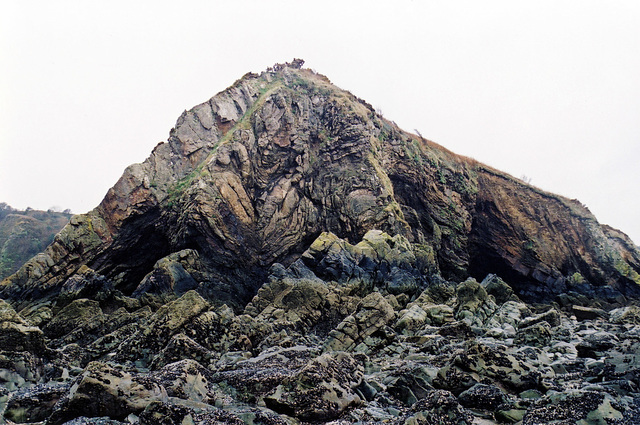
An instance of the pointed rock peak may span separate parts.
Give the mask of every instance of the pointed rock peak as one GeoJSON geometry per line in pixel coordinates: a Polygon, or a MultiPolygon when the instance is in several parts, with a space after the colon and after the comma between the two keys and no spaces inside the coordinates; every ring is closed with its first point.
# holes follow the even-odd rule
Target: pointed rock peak
{"type": "MultiPolygon", "coordinates": [[[[488,273],[498,273],[524,299],[553,300],[565,293],[577,292],[611,301],[640,294],[640,252],[623,234],[599,225],[594,216],[580,204],[540,190],[468,158],[458,156],[432,142],[402,130],[379,115],[366,102],[331,84],[327,78],[303,67],[304,61],[295,58],[291,63],[277,64],[259,74],[248,74],[211,99],[182,113],[166,142],[158,145],[144,163],[131,165],[94,211],[73,218],[48,249],[2,283],[2,296],[14,299],[35,298],[58,293],[63,284],[83,266],[89,267],[125,294],[140,294],[150,288],[176,293],[193,288],[208,298],[243,306],[266,280],[271,266],[280,262],[285,268],[296,263],[324,231],[343,241],[332,245],[346,256],[338,270],[347,277],[353,257],[368,261],[373,228],[388,234],[383,247],[395,253],[382,275],[399,282],[401,264],[416,264],[420,272],[408,272],[418,287],[443,279],[463,282],[469,275],[481,281],[488,273]]],[[[332,250],[318,263],[332,271],[332,250]]]]}

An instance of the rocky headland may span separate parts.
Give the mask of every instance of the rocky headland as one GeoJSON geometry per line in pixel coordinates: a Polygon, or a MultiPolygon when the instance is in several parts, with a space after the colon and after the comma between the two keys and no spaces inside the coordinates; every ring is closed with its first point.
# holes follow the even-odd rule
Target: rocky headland
{"type": "Polygon", "coordinates": [[[294,60],[257,74],[249,73],[218,95],[182,114],[166,142],[158,145],[144,163],[131,165],[94,211],[72,217],[50,245],[0,284],[0,410],[8,423],[87,424],[259,424],[354,423],[425,424],[640,424],[640,250],[624,233],[601,224],[580,202],[554,195],[403,130],[376,113],[371,106],[294,60]]]}

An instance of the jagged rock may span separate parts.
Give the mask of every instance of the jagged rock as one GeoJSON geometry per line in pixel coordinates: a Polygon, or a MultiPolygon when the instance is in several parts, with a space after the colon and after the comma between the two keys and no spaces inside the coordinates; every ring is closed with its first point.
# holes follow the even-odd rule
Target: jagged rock
{"type": "Polygon", "coordinates": [[[139,416],[139,425],[171,425],[178,424],[211,425],[225,424],[236,425],[243,425],[246,423],[236,416],[214,407],[205,405],[198,405],[194,403],[186,404],[170,402],[152,401],[139,416]]]}
{"type": "Polygon", "coordinates": [[[349,310],[353,308],[355,302],[348,299],[348,291],[316,279],[298,278],[300,279],[285,278],[283,279],[273,279],[262,287],[252,301],[245,309],[245,313],[264,321],[276,324],[279,328],[287,327],[292,330],[304,331],[313,328],[320,333],[325,333],[338,323],[347,315],[349,310]]]}
{"type": "Polygon", "coordinates": [[[520,302],[519,298],[515,294],[512,288],[505,282],[499,277],[494,274],[489,274],[483,280],[481,284],[489,295],[493,295],[496,303],[499,305],[503,304],[508,301],[520,302]]]}
{"type": "Polygon", "coordinates": [[[515,336],[514,343],[518,345],[525,345],[539,347],[544,347],[548,345],[551,339],[551,325],[545,321],[532,324],[526,327],[519,328],[515,336]]]}
{"type": "Polygon", "coordinates": [[[168,396],[214,405],[216,400],[216,389],[210,384],[211,372],[194,360],[187,359],[166,365],[159,370],[149,375],[150,379],[156,382],[166,390],[168,396]]]}
{"type": "Polygon", "coordinates": [[[43,421],[49,417],[53,411],[54,406],[62,396],[68,392],[69,388],[69,384],[54,384],[50,385],[37,385],[29,388],[25,388],[13,393],[7,403],[4,412],[5,418],[17,423],[29,423],[43,421]]]}
{"type": "Polygon", "coordinates": [[[590,334],[584,337],[583,340],[576,345],[577,352],[580,357],[600,358],[609,349],[613,348],[618,338],[612,333],[604,331],[599,331],[590,334]]]}
{"type": "Polygon", "coordinates": [[[611,322],[617,324],[640,324],[640,307],[632,305],[615,309],[609,312],[609,317],[611,322]]]}
{"type": "Polygon", "coordinates": [[[471,415],[461,406],[456,399],[450,392],[442,390],[435,390],[430,392],[427,396],[413,405],[411,409],[413,414],[402,423],[405,425],[469,425],[473,424],[471,415]]]}
{"type": "Polygon", "coordinates": [[[472,326],[482,326],[489,317],[496,311],[498,307],[493,300],[489,298],[485,288],[474,279],[471,278],[459,284],[456,289],[457,303],[455,310],[455,318],[458,320],[463,320],[472,326]]]}
{"type": "Polygon", "coordinates": [[[87,334],[94,335],[98,335],[107,318],[103,312],[98,301],[86,299],[76,299],[60,310],[44,328],[43,331],[47,337],[54,339],[61,338],[74,331],[78,335],[74,335],[68,343],[72,342],[83,341],[87,334]]]}
{"type": "Polygon", "coordinates": [[[612,396],[604,392],[576,390],[570,390],[565,392],[553,392],[535,402],[532,409],[528,410],[522,421],[522,425],[533,425],[543,423],[576,423],[593,424],[616,423],[634,423],[640,416],[640,408],[636,406],[625,406],[616,401],[612,396]]]}
{"type": "Polygon", "coordinates": [[[601,309],[589,307],[586,307],[574,305],[572,308],[572,312],[578,320],[594,320],[598,319],[607,318],[608,316],[607,312],[601,309]]]}
{"type": "Polygon", "coordinates": [[[12,391],[23,387],[27,387],[39,382],[44,371],[43,360],[28,352],[0,351],[0,387],[12,391]]]}
{"type": "Polygon", "coordinates": [[[56,299],[56,306],[63,307],[75,300],[82,299],[96,299],[100,297],[99,294],[104,294],[113,291],[113,283],[83,264],[76,273],[64,282],[56,299]]]}
{"type": "Polygon", "coordinates": [[[184,359],[192,359],[203,365],[209,365],[212,361],[214,356],[211,352],[192,339],[181,333],[173,336],[166,346],[153,360],[151,365],[151,369],[159,369],[171,363],[184,359]]]}
{"type": "Polygon", "coordinates": [[[467,340],[475,337],[475,333],[470,326],[466,321],[455,321],[457,322],[448,323],[444,325],[438,329],[437,333],[442,336],[459,340],[467,340]]]}
{"type": "Polygon", "coordinates": [[[124,359],[135,359],[142,362],[150,362],[153,356],[158,354],[166,345],[174,334],[178,333],[185,326],[196,317],[211,306],[204,299],[194,291],[189,291],[180,298],[161,307],[150,318],[146,327],[140,329],[118,347],[118,357],[124,359]]]}
{"type": "MultiPolygon", "coordinates": [[[[473,374],[468,376],[475,376],[474,381],[479,382],[480,377],[487,378],[508,387],[519,391],[537,388],[544,377],[551,377],[555,375],[551,369],[542,365],[535,366],[515,353],[510,353],[505,345],[497,344],[488,345],[478,342],[471,341],[466,344],[463,352],[455,356],[452,362],[448,365],[448,369],[454,368],[473,374]]],[[[447,380],[440,379],[437,384],[446,389],[447,380]]],[[[444,377],[447,369],[443,369],[438,373],[438,377],[444,377]]]]}
{"type": "Polygon", "coordinates": [[[533,315],[526,317],[522,319],[518,326],[520,328],[525,328],[538,323],[545,322],[551,326],[551,327],[555,327],[559,326],[561,322],[559,313],[554,309],[550,309],[545,312],[537,315],[533,315]]]}
{"type": "Polygon", "coordinates": [[[352,245],[331,233],[322,233],[301,256],[302,263],[312,271],[315,275],[324,279],[345,282],[356,279],[361,280],[372,286],[381,287],[394,294],[407,293],[414,293],[426,284],[425,277],[435,272],[437,268],[432,250],[428,247],[409,244],[408,240],[401,235],[392,236],[378,230],[369,230],[357,245],[352,245]]]}
{"type": "Polygon", "coordinates": [[[396,399],[408,406],[410,406],[427,396],[434,388],[430,385],[431,378],[429,370],[423,366],[406,365],[393,372],[392,378],[385,379],[386,385],[386,391],[396,399]]]}
{"type": "Polygon", "coordinates": [[[43,333],[39,328],[32,326],[20,316],[16,312],[7,302],[0,300],[0,346],[3,350],[20,352],[25,351],[40,355],[44,354],[46,350],[43,333]]]}
{"type": "Polygon", "coordinates": [[[516,328],[519,327],[524,319],[532,314],[530,309],[524,303],[513,301],[508,301],[498,307],[498,308],[489,319],[485,322],[485,326],[488,330],[487,335],[502,338],[513,338],[516,334],[516,328]]]}
{"type": "Polygon", "coordinates": [[[459,394],[458,399],[459,403],[466,408],[487,410],[490,411],[495,411],[500,407],[508,403],[509,401],[507,396],[497,386],[481,384],[477,384],[459,394]]]}
{"type": "Polygon", "coordinates": [[[275,392],[265,397],[265,403],[274,411],[292,415],[305,420],[325,420],[337,418],[348,407],[360,404],[362,400],[353,390],[362,380],[364,369],[362,363],[348,353],[342,352],[326,353],[313,359],[293,376],[287,378],[276,388],[275,392]]]}
{"type": "Polygon", "coordinates": [[[277,347],[272,347],[252,358],[242,358],[230,365],[223,363],[221,358],[220,371],[214,373],[211,381],[218,384],[223,388],[229,388],[229,394],[245,402],[260,400],[265,396],[273,392],[285,379],[293,376],[319,354],[317,349],[304,346],[295,346],[287,348],[277,347]]]}
{"type": "Polygon", "coordinates": [[[50,303],[44,303],[42,304],[35,304],[24,309],[19,312],[20,316],[24,318],[30,325],[38,327],[42,329],[53,317],[53,312],[50,306],[50,303]]]}
{"type": "Polygon", "coordinates": [[[362,344],[364,352],[376,347],[379,343],[374,337],[374,333],[380,330],[390,322],[395,316],[395,312],[384,297],[379,292],[373,292],[365,297],[358,306],[357,311],[353,314],[348,316],[339,324],[335,330],[331,331],[324,345],[325,351],[350,351],[356,349],[362,344]]]}
{"type": "Polygon", "coordinates": [[[131,296],[137,297],[145,293],[172,293],[179,296],[191,289],[196,289],[199,285],[192,275],[198,276],[201,283],[204,280],[200,269],[201,267],[198,253],[191,249],[186,249],[169,255],[157,261],[152,271],[146,275],[131,296]]]}
{"type": "Polygon", "coordinates": [[[167,401],[167,394],[164,388],[147,377],[132,374],[104,363],[92,362],[86,368],[74,384],[70,392],[56,404],[55,410],[46,422],[55,425],[60,424],[79,416],[106,416],[118,420],[122,420],[132,413],[139,414],[151,401],[167,401]]]}

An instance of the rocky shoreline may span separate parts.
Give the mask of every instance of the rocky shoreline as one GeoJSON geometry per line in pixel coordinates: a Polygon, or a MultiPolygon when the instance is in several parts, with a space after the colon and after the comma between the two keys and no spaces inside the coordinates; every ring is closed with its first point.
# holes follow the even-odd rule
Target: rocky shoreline
{"type": "MultiPolygon", "coordinates": [[[[56,298],[24,307],[17,313],[8,302],[0,302],[0,360],[1,408],[7,423],[86,424],[262,424],[352,423],[427,424],[640,424],[640,308],[632,304],[616,308],[568,291],[554,303],[533,305],[522,302],[506,282],[492,274],[479,283],[472,278],[454,283],[421,273],[431,264],[418,245],[410,243],[403,237],[372,230],[355,246],[329,233],[323,233],[299,259],[288,267],[273,265],[269,279],[242,312],[206,299],[191,289],[177,295],[147,292],[137,298],[127,297],[88,268],[56,298]]],[[[159,282],[179,289],[184,283],[179,280],[159,282]]]]}

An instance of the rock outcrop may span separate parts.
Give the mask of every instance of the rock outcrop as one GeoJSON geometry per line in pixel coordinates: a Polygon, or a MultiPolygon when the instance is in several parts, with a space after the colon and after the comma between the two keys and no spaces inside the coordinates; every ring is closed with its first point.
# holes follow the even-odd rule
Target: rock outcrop
{"type": "MultiPolygon", "coordinates": [[[[394,245],[399,263],[379,269],[392,286],[403,280],[418,288],[436,274],[448,279],[482,278],[494,272],[507,281],[521,298],[552,301],[558,294],[575,292],[613,302],[640,294],[640,251],[623,233],[601,225],[581,203],[545,192],[400,129],[374,112],[369,104],[332,85],[326,78],[294,63],[275,67],[260,74],[247,74],[228,89],[181,115],[167,142],[159,144],[144,163],[130,166],[97,208],[87,214],[73,217],[43,254],[38,255],[2,284],[1,297],[17,300],[34,299],[57,294],[64,283],[84,265],[113,282],[115,288],[127,295],[145,292],[181,293],[194,288],[206,297],[234,304],[238,309],[249,301],[266,277],[269,266],[277,262],[288,265],[297,260],[321,232],[330,232],[354,245],[370,230],[379,229],[415,245],[415,252],[407,254],[407,245],[394,245]],[[404,264],[415,262],[422,273],[406,279],[404,264]]],[[[358,248],[345,251],[341,262],[357,260],[358,248]]]]}
{"type": "Polygon", "coordinates": [[[97,208],[87,214],[74,216],[49,247],[0,284],[0,412],[6,420],[22,423],[75,424],[228,424],[387,423],[395,424],[602,423],[634,424],[640,422],[640,251],[623,233],[599,224],[583,205],[543,191],[397,128],[362,101],[295,61],[246,76],[208,101],[182,114],[166,143],[159,144],[144,163],[130,166],[97,208]]]}

